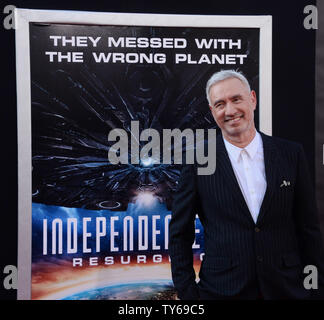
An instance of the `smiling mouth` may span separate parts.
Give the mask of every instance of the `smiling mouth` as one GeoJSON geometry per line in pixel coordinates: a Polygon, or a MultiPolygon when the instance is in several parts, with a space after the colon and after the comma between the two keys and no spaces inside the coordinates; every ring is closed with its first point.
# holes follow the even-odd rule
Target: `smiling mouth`
{"type": "Polygon", "coordinates": [[[238,122],[241,118],[243,118],[244,115],[243,114],[235,117],[233,117],[229,119],[225,119],[224,123],[225,122],[234,123],[238,122]]]}

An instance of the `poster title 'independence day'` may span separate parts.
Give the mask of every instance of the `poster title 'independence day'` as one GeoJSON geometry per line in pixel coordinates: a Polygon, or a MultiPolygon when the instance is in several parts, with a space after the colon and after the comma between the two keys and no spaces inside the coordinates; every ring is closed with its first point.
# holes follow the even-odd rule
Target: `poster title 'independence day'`
{"type": "Polygon", "coordinates": [[[242,43],[241,39],[225,39],[195,38],[190,40],[194,43],[190,43],[186,38],[162,38],[154,37],[150,38],[144,37],[102,37],[49,35],[50,44],[56,49],[63,48],[65,51],[45,51],[45,55],[49,57],[49,62],[56,63],[66,62],[73,63],[83,63],[85,58],[85,53],[81,51],[69,51],[70,49],[86,47],[95,48],[102,44],[109,50],[100,52],[95,51],[91,52],[92,58],[95,63],[125,63],[129,64],[133,63],[152,64],[165,64],[169,58],[176,64],[199,64],[242,65],[247,57],[246,53],[237,53],[242,47],[242,43]],[[202,51],[200,55],[194,57],[188,51],[189,44],[202,51]],[[131,50],[152,49],[148,52],[115,52],[116,48],[122,51],[126,48],[131,50]],[[202,50],[223,50],[219,53],[207,53],[202,50]],[[166,54],[165,49],[171,49],[173,54],[166,54]],[[161,49],[161,52],[155,52],[156,49],[161,49]]]}

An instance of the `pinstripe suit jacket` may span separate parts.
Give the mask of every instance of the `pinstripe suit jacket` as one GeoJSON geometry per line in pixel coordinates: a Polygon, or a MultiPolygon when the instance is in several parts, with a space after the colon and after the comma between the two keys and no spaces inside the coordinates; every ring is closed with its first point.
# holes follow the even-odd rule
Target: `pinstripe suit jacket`
{"type": "Polygon", "coordinates": [[[321,236],[312,186],[303,149],[299,144],[261,134],[263,142],[267,188],[257,221],[254,223],[237,181],[221,135],[217,137],[216,162],[216,170],[214,174],[205,176],[197,174],[196,165],[187,165],[183,167],[177,191],[174,196],[170,225],[169,252],[171,259],[172,277],[180,299],[198,299],[205,292],[219,296],[234,296],[244,292],[250,294],[247,290],[255,290],[259,287],[264,299],[279,299],[283,298],[300,299],[324,297],[324,259],[323,240],[321,236]],[[198,285],[196,284],[193,263],[192,245],[195,237],[194,222],[197,212],[204,228],[204,244],[205,255],[200,268],[198,285]],[[303,270],[306,265],[314,265],[318,268],[319,282],[319,290],[305,290],[303,283],[305,276],[303,270]],[[284,180],[290,181],[290,185],[281,186],[284,180]]]}

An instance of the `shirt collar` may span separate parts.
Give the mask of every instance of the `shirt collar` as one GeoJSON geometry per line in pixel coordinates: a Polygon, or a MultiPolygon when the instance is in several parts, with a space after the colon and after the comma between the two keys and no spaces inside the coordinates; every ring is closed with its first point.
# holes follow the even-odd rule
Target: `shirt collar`
{"type": "MultiPolygon", "coordinates": [[[[257,152],[260,146],[262,147],[262,139],[259,133],[256,130],[256,134],[252,141],[244,148],[248,154],[251,159],[253,159],[257,152]]],[[[230,156],[233,159],[237,162],[239,161],[240,154],[243,149],[236,146],[230,143],[224,138],[224,143],[227,151],[230,156]]]]}

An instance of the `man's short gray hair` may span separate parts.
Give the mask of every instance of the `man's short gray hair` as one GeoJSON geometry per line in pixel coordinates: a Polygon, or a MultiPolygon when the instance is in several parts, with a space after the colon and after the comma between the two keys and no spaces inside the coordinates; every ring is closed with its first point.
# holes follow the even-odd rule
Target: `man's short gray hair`
{"type": "Polygon", "coordinates": [[[211,105],[209,94],[210,88],[217,83],[224,80],[231,78],[236,78],[240,80],[243,84],[245,84],[249,91],[251,91],[251,89],[248,81],[242,72],[233,70],[222,70],[220,71],[215,73],[211,76],[206,85],[206,94],[209,105],[211,105]]]}

